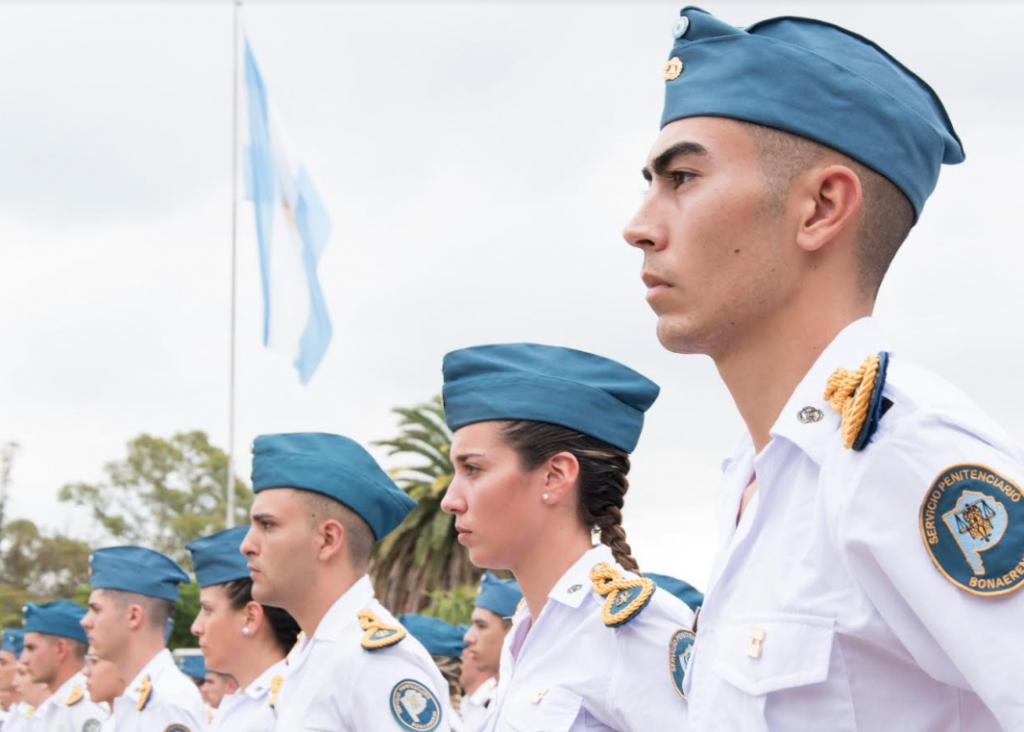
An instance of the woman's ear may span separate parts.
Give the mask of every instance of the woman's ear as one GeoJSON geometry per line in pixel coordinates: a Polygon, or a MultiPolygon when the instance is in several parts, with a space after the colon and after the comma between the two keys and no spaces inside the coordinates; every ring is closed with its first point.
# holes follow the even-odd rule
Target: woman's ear
{"type": "Polygon", "coordinates": [[[262,605],[254,601],[249,601],[246,605],[244,609],[245,627],[250,628],[250,634],[255,636],[261,627],[265,617],[264,611],[262,605]]]}
{"type": "Polygon", "coordinates": [[[863,195],[860,179],[854,170],[843,164],[834,164],[819,168],[812,168],[799,177],[796,190],[800,196],[800,218],[796,244],[806,252],[820,251],[838,236],[841,231],[853,222],[861,208],[863,195]]]}
{"type": "Polygon", "coordinates": [[[571,492],[575,485],[579,474],[579,464],[576,456],[569,452],[560,452],[549,458],[544,467],[545,477],[543,491],[548,497],[545,502],[550,505],[556,504],[562,500],[571,492]]]}

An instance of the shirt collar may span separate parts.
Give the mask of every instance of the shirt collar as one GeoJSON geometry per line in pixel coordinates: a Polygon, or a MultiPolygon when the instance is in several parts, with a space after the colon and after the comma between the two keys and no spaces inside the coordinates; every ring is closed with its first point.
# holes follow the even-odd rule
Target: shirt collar
{"type": "Polygon", "coordinates": [[[557,582],[549,593],[548,598],[572,608],[578,608],[589,593],[593,583],[590,577],[590,572],[593,567],[602,562],[614,565],[615,561],[611,550],[607,545],[598,544],[585,553],[557,582]]]}
{"type": "Polygon", "coordinates": [[[141,696],[141,684],[144,677],[149,676],[151,685],[155,676],[160,672],[170,667],[177,669],[172,656],[168,649],[164,648],[159,652],[147,663],[130,684],[126,686],[124,695],[130,698],[134,702],[138,702],[141,696]]]}
{"type": "Polygon", "coordinates": [[[770,431],[773,438],[782,438],[794,444],[820,465],[825,448],[834,440],[841,423],[841,416],[832,410],[824,395],[829,378],[838,367],[856,371],[868,356],[886,350],[885,339],[874,318],[865,317],[851,323],[842,330],[825,349],[798,385],[770,431]],[[811,417],[801,422],[799,415],[803,412],[811,417]]]}
{"type": "Polygon", "coordinates": [[[64,706],[66,700],[70,695],[75,684],[80,684],[83,692],[85,691],[85,687],[84,678],[82,672],[78,672],[67,680],[46,700],[39,706],[37,713],[49,708],[59,706],[64,706]]]}
{"type": "Polygon", "coordinates": [[[319,623],[310,641],[324,641],[331,642],[337,640],[344,629],[350,624],[356,621],[358,611],[367,606],[374,599],[374,593],[372,585],[368,576],[364,575],[334,603],[319,623]]]}
{"type": "Polygon", "coordinates": [[[273,678],[277,676],[286,676],[288,668],[283,658],[282,660],[274,664],[267,669],[245,689],[245,694],[252,698],[257,700],[271,692],[273,678]]]}

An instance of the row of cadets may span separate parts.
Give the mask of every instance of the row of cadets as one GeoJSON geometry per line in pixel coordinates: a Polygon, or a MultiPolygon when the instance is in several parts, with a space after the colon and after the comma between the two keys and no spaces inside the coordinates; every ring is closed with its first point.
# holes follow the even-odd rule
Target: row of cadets
{"type": "Polygon", "coordinates": [[[152,732],[157,729],[172,732],[197,732],[205,728],[206,720],[200,693],[195,684],[179,670],[166,646],[167,622],[172,617],[178,598],[178,584],[190,582],[188,575],[170,558],[149,549],[131,546],[121,546],[97,550],[90,556],[91,588],[88,612],[81,621],[93,654],[114,664],[121,678],[128,680],[122,695],[115,699],[111,716],[103,729],[119,732],[152,732]]]}
{"type": "MultiPolygon", "coordinates": [[[[249,732],[270,732],[276,725],[278,697],[288,673],[287,654],[295,645],[299,631],[298,623],[286,610],[261,604],[253,599],[253,581],[250,576],[246,557],[239,551],[248,528],[238,526],[189,543],[187,547],[191,554],[200,590],[200,611],[192,625],[192,633],[197,636],[209,670],[228,675],[237,681],[238,691],[222,696],[212,715],[209,730],[245,730],[249,732]]],[[[201,675],[204,684],[208,675],[205,667],[201,675]]]]}
{"type": "Polygon", "coordinates": [[[21,703],[20,695],[15,690],[15,677],[19,657],[22,651],[24,632],[19,629],[1,629],[0,634],[0,729],[4,729],[5,723],[10,730],[9,721],[21,715],[20,707],[21,703]]]}

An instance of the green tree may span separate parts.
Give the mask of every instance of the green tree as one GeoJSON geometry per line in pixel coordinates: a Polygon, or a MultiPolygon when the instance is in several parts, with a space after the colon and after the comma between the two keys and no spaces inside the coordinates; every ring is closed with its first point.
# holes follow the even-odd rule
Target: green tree
{"type": "MultiPolygon", "coordinates": [[[[81,482],[68,484],[60,488],[59,499],[90,509],[96,522],[114,541],[150,547],[180,561],[186,561],[189,555],[184,545],[194,539],[225,528],[226,500],[224,485],[228,459],[223,451],[210,443],[208,436],[202,430],[174,434],[168,439],[142,434],[130,441],[126,459],[108,463],[104,469],[106,480],[95,484],[81,482]]],[[[238,478],[233,477],[236,523],[246,524],[253,494],[238,478]]]]}
{"type": "Polygon", "coordinates": [[[448,590],[435,590],[430,593],[430,604],[422,610],[423,614],[436,617],[456,625],[469,623],[476,602],[477,590],[476,585],[464,585],[448,590]]]}
{"type": "Polygon", "coordinates": [[[8,524],[4,540],[0,545],[0,583],[38,596],[61,597],[70,597],[79,586],[88,582],[88,560],[90,549],[84,542],[61,535],[42,531],[31,520],[19,519],[8,524]]]}
{"type": "Polygon", "coordinates": [[[402,489],[417,501],[417,505],[401,525],[377,545],[371,563],[370,574],[381,602],[394,613],[418,612],[430,602],[431,593],[437,590],[450,591],[461,586],[475,586],[482,571],[471,565],[467,550],[458,543],[453,516],[443,512],[439,506],[455,473],[449,455],[452,437],[445,422],[441,397],[436,397],[430,401],[410,408],[397,408],[392,411],[399,416],[399,435],[393,439],[379,441],[374,444],[389,448],[389,456],[400,456],[417,462],[391,470],[391,475],[402,489]]]}

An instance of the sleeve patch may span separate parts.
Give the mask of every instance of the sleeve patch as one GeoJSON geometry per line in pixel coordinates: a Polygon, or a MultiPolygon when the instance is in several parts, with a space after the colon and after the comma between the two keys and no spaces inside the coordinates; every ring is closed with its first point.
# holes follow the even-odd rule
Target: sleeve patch
{"type": "Polygon", "coordinates": [[[397,683],[391,692],[390,705],[392,715],[400,728],[409,732],[431,732],[439,727],[442,717],[442,707],[435,695],[424,685],[410,678],[397,683]]]}
{"type": "Polygon", "coordinates": [[[922,503],[920,514],[920,530],[926,548],[935,566],[953,584],[970,593],[983,596],[1002,595],[1018,590],[1024,583],[1024,494],[1017,485],[987,467],[971,464],[950,466],[937,477],[922,503]]]}
{"type": "Polygon", "coordinates": [[[673,634],[669,646],[669,667],[673,685],[679,695],[685,700],[686,696],[683,690],[685,676],[689,663],[696,637],[694,633],[688,630],[680,629],[673,634]]]}

